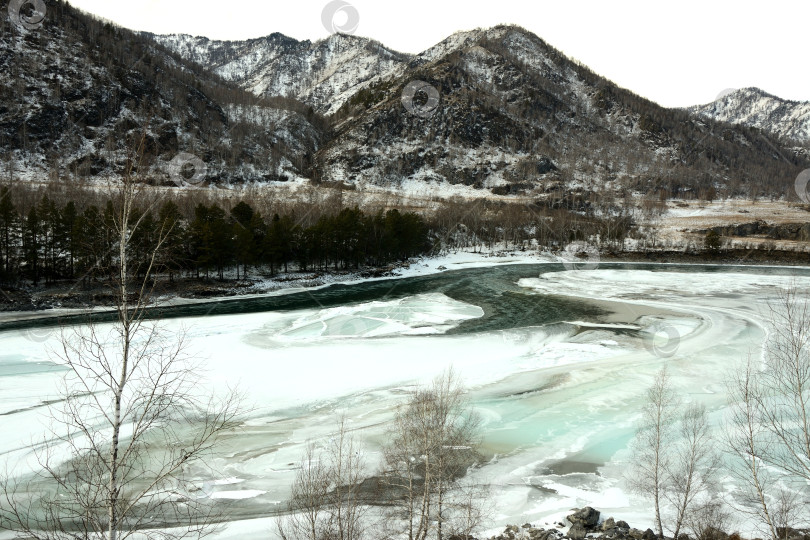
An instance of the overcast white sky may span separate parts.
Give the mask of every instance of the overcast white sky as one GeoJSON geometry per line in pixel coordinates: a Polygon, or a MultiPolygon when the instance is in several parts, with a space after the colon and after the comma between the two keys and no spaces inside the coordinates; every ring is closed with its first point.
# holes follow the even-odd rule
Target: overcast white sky
{"type": "MultiPolygon", "coordinates": [[[[755,86],[787,99],[810,100],[810,75],[808,71],[810,0],[729,1],[693,0],[666,2],[651,0],[507,0],[469,1],[411,0],[400,2],[381,0],[348,0],[360,16],[356,34],[374,38],[399,51],[418,53],[457,31],[511,22],[524,26],[560,50],[615,82],[666,106],[682,106],[710,102],[724,89],[755,86]]],[[[163,33],[185,33],[219,39],[245,39],[279,32],[295,38],[315,40],[329,36],[320,19],[327,0],[70,0],[71,4],[132,29],[163,33]]]]}

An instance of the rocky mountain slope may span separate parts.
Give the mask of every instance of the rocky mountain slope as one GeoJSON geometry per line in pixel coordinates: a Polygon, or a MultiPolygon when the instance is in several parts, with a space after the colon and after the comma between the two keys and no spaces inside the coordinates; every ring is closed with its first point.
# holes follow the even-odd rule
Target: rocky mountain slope
{"type": "Polygon", "coordinates": [[[370,39],[335,33],[330,38],[313,43],[309,41],[298,41],[277,33],[266,37],[239,42],[210,40],[206,38],[183,35],[148,35],[153,39],[185,58],[207,68],[227,81],[231,81],[258,96],[289,96],[309,103],[320,113],[331,114],[357,91],[405,66],[412,56],[391,50],[370,39]]]}
{"type": "Polygon", "coordinates": [[[200,38],[138,34],[97,20],[59,1],[51,0],[44,25],[28,30],[7,20],[0,38],[0,64],[7,76],[0,78],[0,164],[8,177],[62,175],[93,178],[123,171],[128,151],[145,131],[146,172],[158,184],[177,180],[177,171],[191,163],[196,174],[185,173],[179,184],[207,182],[281,181],[303,177],[315,182],[339,182],[357,189],[374,188],[432,197],[453,195],[528,195],[555,207],[585,208],[593,198],[622,198],[628,193],[690,197],[714,194],[788,196],[798,172],[810,166],[810,157],[762,130],[661,107],[621,88],[571,60],[538,37],[515,25],[457,33],[419,55],[403,55],[365,38],[337,34],[316,42],[300,42],[279,34],[242,42],[221,42],[200,38]]]}
{"type": "Polygon", "coordinates": [[[533,34],[513,25],[459,33],[416,56],[400,55],[364,38],[336,34],[320,42],[299,42],[279,34],[244,42],[220,42],[186,36],[154,36],[162,45],[258,95],[290,95],[307,103],[330,118],[333,132],[316,154],[311,174],[315,180],[343,182],[355,186],[376,185],[431,195],[487,190],[500,194],[560,194],[548,198],[572,199],[593,191],[617,192],[627,189],[687,196],[723,189],[738,195],[781,191],[807,163],[807,158],[782,147],[776,138],[748,127],[702,118],[689,112],[663,108],[624,90],[571,60],[533,34]]]}
{"type": "Polygon", "coordinates": [[[799,144],[810,144],[810,102],[789,101],[767,93],[757,88],[743,88],[726,95],[708,104],[691,107],[687,110],[693,113],[724,122],[755,127],[771,134],[799,144]]]}
{"type": "Polygon", "coordinates": [[[312,108],[293,100],[262,100],[213,76],[154,42],[132,32],[94,19],[62,2],[49,2],[43,25],[29,29],[3,17],[0,40],[0,166],[6,179],[22,177],[36,180],[56,176],[94,178],[122,173],[137,146],[144,145],[142,166],[148,169],[155,182],[186,182],[175,174],[188,160],[182,156],[195,156],[204,163],[204,178],[227,181],[260,180],[299,175],[312,152],[319,146],[323,133],[312,108]]]}
{"type": "Polygon", "coordinates": [[[459,184],[500,193],[564,193],[568,199],[596,191],[620,192],[625,189],[688,196],[722,187],[737,195],[753,191],[783,191],[808,162],[758,130],[700,118],[678,110],[663,108],[613,84],[571,60],[533,34],[513,25],[456,34],[410,61],[407,69],[359,92],[333,115],[336,134],[316,155],[316,169],[326,178],[352,182],[415,187],[428,183],[437,189],[446,184],[459,184]],[[411,99],[414,81],[419,89],[411,99]]]}

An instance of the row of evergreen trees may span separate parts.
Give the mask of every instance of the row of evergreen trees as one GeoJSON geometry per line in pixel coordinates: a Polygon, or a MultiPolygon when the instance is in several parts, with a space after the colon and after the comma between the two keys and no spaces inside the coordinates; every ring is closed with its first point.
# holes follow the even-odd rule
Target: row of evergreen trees
{"type": "MultiPolygon", "coordinates": [[[[130,268],[145,268],[147,255],[160,238],[164,239],[155,270],[172,278],[179,273],[188,275],[224,278],[227,272],[236,270],[237,278],[245,276],[258,266],[269,268],[270,272],[300,270],[355,269],[365,265],[381,266],[425,253],[431,248],[427,225],[419,215],[395,210],[368,215],[356,208],[345,208],[335,215],[325,215],[309,226],[300,226],[293,215],[274,215],[267,220],[243,200],[227,212],[217,204],[197,204],[192,215],[184,216],[174,202],[166,201],[147,212],[140,211],[141,222],[132,237],[130,268]]],[[[36,284],[68,279],[87,281],[110,278],[115,272],[117,251],[113,204],[111,200],[101,206],[87,205],[80,211],[75,200],[58,205],[45,195],[26,212],[17,211],[7,187],[0,190],[0,279],[7,284],[26,279],[36,284]]]]}

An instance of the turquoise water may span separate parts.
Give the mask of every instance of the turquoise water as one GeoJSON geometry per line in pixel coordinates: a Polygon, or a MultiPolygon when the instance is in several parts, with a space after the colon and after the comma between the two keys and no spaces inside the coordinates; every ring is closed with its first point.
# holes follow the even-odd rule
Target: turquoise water
{"type": "MultiPolygon", "coordinates": [[[[548,263],[544,264],[522,264],[449,271],[434,275],[375,281],[346,285],[338,284],[312,291],[241,299],[234,298],[161,308],[154,311],[154,316],[165,319],[327,308],[388,299],[396,299],[429,292],[441,292],[452,298],[485,308],[485,317],[465,323],[453,332],[466,333],[514,328],[553,323],[581,316],[591,317],[599,314],[599,310],[586,302],[560,296],[532,294],[516,284],[519,279],[535,277],[542,274],[566,271],[562,264],[548,263]]],[[[708,265],[668,265],[633,263],[602,264],[600,268],[614,270],[714,274],[739,274],[758,275],[764,273],[775,276],[809,276],[810,270],[804,269],[771,267],[708,265]]],[[[0,331],[52,327],[62,324],[81,323],[88,319],[87,314],[59,317],[45,317],[34,320],[0,322],[0,331]]],[[[112,315],[93,315],[92,320],[103,321],[112,320],[112,315]]]]}
{"type": "MultiPolygon", "coordinates": [[[[567,272],[558,264],[535,264],[449,271],[437,275],[333,286],[314,291],[162,308],[155,312],[171,330],[188,325],[190,343],[207,361],[211,386],[240,382],[254,407],[241,430],[226,441],[217,463],[224,476],[239,478],[238,489],[261,491],[262,495],[232,503],[233,519],[269,515],[285,497],[304,443],[330,436],[337,414],[346,414],[364,443],[371,463],[376,459],[393,412],[413,388],[453,364],[469,386],[469,401],[482,419],[488,465],[475,474],[497,491],[497,509],[509,523],[539,520],[577,504],[613,505],[618,516],[628,501],[622,489],[627,447],[641,406],[641,396],[657,370],[667,364],[685,399],[704,401],[716,417],[725,404],[724,372],[762,343],[764,332],[758,310],[777,287],[795,280],[808,284],[809,269],[674,265],[609,264],[592,271],[567,272]],[[654,319],[678,329],[680,341],[674,355],[658,356],[645,340],[654,319]],[[623,326],[604,325],[612,308],[623,313],[623,326]]],[[[60,370],[46,351],[48,344],[25,339],[25,331],[81,322],[81,317],[0,323],[0,380],[4,381],[0,429],[20,431],[21,440],[32,435],[33,407],[51,398],[60,370]]],[[[5,438],[0,453],[18,460],[22,443],[5,438]]],[[[200,472],[199,482],[216,481],[200,472]]]]}

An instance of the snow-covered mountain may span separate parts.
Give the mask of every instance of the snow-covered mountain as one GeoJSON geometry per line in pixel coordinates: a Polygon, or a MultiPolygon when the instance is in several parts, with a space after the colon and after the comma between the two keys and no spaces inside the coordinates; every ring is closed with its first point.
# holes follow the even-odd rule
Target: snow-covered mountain
{"type": "Polygon", "coordinates": [[[429,192],[450,184],[502,193],[534,195],[546,201],[554,193],[571,200],[601,191],[616,193],[626,189],[689,195],[724,185],[743,194],[753,181],[759,183],[757,190],[784,189],[784,182],[793,181],[807,160],[786,149],[787,162],[772,151],[780,144],[757,131],[696,117],[684,111],[664,108],[621,88],[570,59],[532,33],[513,25],[455,34],[416,57],[402,70],[394,70],[388,77],[358,92],[333,115],[336,134],[317,152],[315,163],[323,178],[358,184],[383,184],[429,192]],[[415,80],[418,89],[415,108],[406,103],[415,80]]]}
{"type": "Polygon", "coordinates": [[[772,152],[777,142],[743,128],[700,118],[681,110],[666,109],[626,91],[571,60],[533,34],[515,25],[459,32],[418,55],[403,55],[365,38],[337,34],[317,42],[300,42],[280,34],[242,42],[225,42],[181,35],[151,36],[172,51],[259,96],[294,96],[328,117],[332,131],[313,157],[312,179],[433,192],[448,186],[507,194],[579,191],[637,189],[675,193],[705,190],[720,183],[741,186],[766,177],[777,183],[795,177],[806,158],[793,155],[787,164],[772,152]]]}
{"type": "Polygon", "coordinates": [[[61,1],[48,2],[46,19],[42,27],[28,29],[1,18],[0,28],[0,165],[8,177],[37,179],[55,176],[85,178],[113,175],[123,171],[137,146],[142,146],[142,162],[156,183],[180,181],[172,176],[183,163],[175,160],[178,155],[192,154],[204,162],[207,179],[233,182],[297,177],[303,174],[308,157],[320,146],[324,131],[310,107],[293,100],[261,100],[232,84],[213,78],[206,70],[134,32],[97,20],[61,1]]]}
{"type": "Polygon", "coordinates": [[[456,33],[419,55],[404,55],[366,38],[338,34],[317,42],[300,41],[278,34],[241,42],[224,42],[186,36],[154,36],[119,28],[53,0],[43,27],[32,31],[8,25],[0,34],[0,158],[2,170],[16,171],[13,176],[53,174],[93,177],[122,171],[134,142],[143,136],[147,175],[164,182],[178,155],[192,154],[205,165],[205,178],[211,182],[276,181],[303,177],[315,182],[342,182],[362,189],[368,186],[406,193],[527,195],[544,204],[582,207],[592,196],[619,196],[631,192],[688,196],[727,186],[729,194],[783,194],[800,171],[810,166],[810,158],[760,130],[660,106],[618,86],[568,58],[534,34],[514,25],[456,33]]]}
{"type": "Polygon", "coordinates": [[[689,107],[689,111],[720,121],[755,127],[777,136],[800,144],[810,142],[810,101],[800,102],[786,100],[769,94],[758,88],[743,88],[728,94],[708,104],[689,107]]]}
{"type": "Polygon", "coordinates": [[[335,34],[326,39],[314,42],[300,41],[275,33],[263,38],[240,41],[218,41],[184,35],[149,35],[155,40],[183,57],[207,68],[227,81],[231,81],[258,96],[292,96],[311,105],[319,112],[330,115],[359,90],[385,77],[408,62],[412,56],[388,49],[378,42],[365,38],[342,34],[335,34]]]}

